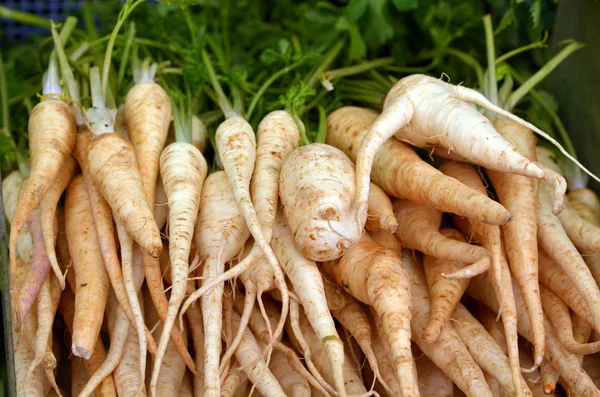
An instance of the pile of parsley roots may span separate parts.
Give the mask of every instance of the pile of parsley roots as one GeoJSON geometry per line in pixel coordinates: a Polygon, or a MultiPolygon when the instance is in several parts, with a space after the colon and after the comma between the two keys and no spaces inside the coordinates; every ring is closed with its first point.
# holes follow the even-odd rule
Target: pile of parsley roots
{"type": "Polygon", "coordinates": [[[586,50],[583,42],[567,41],[553,54],[548,49],[556,3],[542,0],[523,1],[375,0],[276,2],[197,0],[164,1],[112,0],[103,3],[87,1],[60,22],[0,6],[0,16],[48,32],[19,43],[8,43],[0,51],[2,201],[10,241],[4,295],[11,308],[14,375],[17,396],[478,396],[600,395],[600,199],[588,186],[600,179],[579,163],[553,97],[541,84],[570,54],[586,50]]]}

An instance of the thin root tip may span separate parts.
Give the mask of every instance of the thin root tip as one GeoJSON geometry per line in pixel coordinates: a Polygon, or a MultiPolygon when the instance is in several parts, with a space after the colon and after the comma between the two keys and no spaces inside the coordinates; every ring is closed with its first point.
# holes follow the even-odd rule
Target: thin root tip
{"type": "Polygon", "coordinates": [[[434,343],[438,338],[441,330],[436,330],[437,327],[431,326],[428,325],[424,330],[423,332],[423,336],[422,338],[424,343],[429,344],[434,343]]]}
{"type": "Polygon", "coordinates": [[[543,389],[544,394],[549,395],[550,395],[554,394],[555,390],[555,387],[552,385],[545,385],[544,384],[543,389]]]}
{"type": "Polygon", "coordinates": [[[74,343],[72,343],[72,349],[71,347],[72,352],[75,356],[80,357],[86,360],[89,360],[91,356],[91,353],[83,346],[78,345],[74,343]]]}

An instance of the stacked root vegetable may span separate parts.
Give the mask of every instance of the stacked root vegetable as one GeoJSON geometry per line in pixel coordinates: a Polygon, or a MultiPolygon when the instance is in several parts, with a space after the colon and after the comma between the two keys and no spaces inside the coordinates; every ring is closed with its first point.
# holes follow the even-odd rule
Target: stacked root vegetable
{"type": "Polygon", "coordinates": [[[537,396],[556,393],[558,383],[572,396],[598,396],[600,380],[600,199],[584,186],[569,191],[554,153],[537,143],[535,132],[554,144],[579,167],[584,168],[545,133],[499,105],[493,89],[490,95],[423,75],[403,77],[388,91],[381,112],[347,105],[328,115],[326,143],[308,143],[301,122],[289,108],[266,113],[255,132],[239,107],[230,103],[204,50],[201,59],[224,117],[213,138],[221,169],[210,172],[202,151],[207,141],[200,122],[185,111],[186,99],[155,82],[156,67],[145,61],[119,112],[107,104],[113,100],[107,91],[110,68],[88,68],[92,107],[80,108],[79,89],[54,27],[55,48],[43,85],[43,94],[29,118],[30,172],[27,178],[17,170],[4,178],[2,186],[5,213],[10,223],[10,277],[18,396],[316,396],[537,396]],[[433,165],[420,158],[415,148],[431,148],[436,159],[433,165]],[[53,331],[55,320],[66,324],[66,336],[53,331]]]}

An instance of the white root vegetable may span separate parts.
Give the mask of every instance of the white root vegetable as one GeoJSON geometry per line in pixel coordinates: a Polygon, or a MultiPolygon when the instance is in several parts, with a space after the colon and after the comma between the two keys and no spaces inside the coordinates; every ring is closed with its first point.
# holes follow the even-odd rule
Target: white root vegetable
{"type": "Polygon", "coordinates": [[[386,95],[382,113],[375,121],[362,143],[357,157],[356,202],[359,220],[366,218],[369,187],[369,177],[375,155],[384,142],[395,135],[400,140],[421,147],[439,146],[454,151],[471,162],[493,170],[517,174],[544,180],[554,188],[554,200],[553,209],[556,214],[562,209],[562,199],[566,190],[566,182],[563,177],[552,171],[531,161],[522,155],[505,139],[496,131],[489,120],[469,104],[475,104],[521,124],[548,139],[560,148],[562,152],[583,169],[591,174],[561,147],[558,142],[531,124],[492,104],[481,94],[474,90],[461,86],[456,86],[428,76],[417,74],[400,79],[386,95]]]}
{"type": "Polygon", "coordinates": [[[271,243],[282,267],[290,280],[307,315],[309,322],[318,337],[323,343],[331,364],[331,370],[334,376],[334,383],[338,393],[343,393],[344,387],[344,381],[342,369],[344,364],[344,353],[343,344],[337,333],[331,314],[327,306],[322,277],[315,262],[303,256],[294,243],[291,231],[284,223],[282,212],[278,211],[273,232],[273,238],[271,243]]]}
{"type": "Polygon", "coordinates": [[[291,154],[283,165],[280,176],[280,197],[286,221],[294,238],[294,242],[305,257],[315,261],[325,261],[337,259],[358,242],[362,234],[366,219],[366,211],[362,221],[356,220],[353,208],[353,198],[355,191],[355,173],[353,163],[341,150],[328,145],[315,143],[298,148],[291,154]]]}

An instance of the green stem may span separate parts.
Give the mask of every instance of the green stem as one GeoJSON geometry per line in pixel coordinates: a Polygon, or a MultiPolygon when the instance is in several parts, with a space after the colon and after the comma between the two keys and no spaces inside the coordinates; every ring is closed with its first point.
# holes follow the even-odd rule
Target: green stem
{"type": "Polygon", "coordinates": [[[181,68],[180,68],[169,67],[165,68],[157,70],[157,74],[166,74],[183,75],[183,69],[181,68]]]}
{"type": "Polygon", "coordinates": [[[206,41],[211,50],[215,55],[222,69],[226,72],[228,72],[228,64],[226,60],[225,56],[221,48],[216,44],[212,38],[212,37],[207,35],[206,37],[206,41]]]}
{"type": "Polygon", "coordinates": [[[81,44],[81,45],[71,52],[71,54],[69,57],[69,61],[71,62],[75,62],[79,61],[84,54],[88,51],[89,47],[89,43],[85,42],[81,44]]]}
{"type": "MultiPolygon", "coordinates": [[[[575,158],[577,158],[576,152],[574,146],[571,141],[569,135],[557,114],[545,103],[537,92],[532,88],[528,92],[535,101],[549,114],[553,121],[558,131],[560,138],[563,142],[565,149],[575,158]]],[[[511,74],[514,78],[516,82],[522,86],[526,83],[525,79],[513,68],[511,68],[511,74]]]]}
{"type": "Polygon", "coordinates": [[[11,106],[21,101],[25,98],[33,96],[40,91],[40,85],[36,84],[28,90],[8,99],[8,105],[11,106]]]}
{"type": "Polygon", "coordinates": [[[306,83],[309,87],[314,88],[320,77],[322,73],[328,69],[331,64],[337,57],[343,48],[345,41],[344,39],[337,41],[325,55],[323,60],[306,80],[305,79],[306,83]]]}
{"type": "Polygon", "coordinates": [[[278,71],[270,76],[262,85],[258,90],[252,99],[247,111],[247,119],[250,119],[254,110],[260,99],[267,89],[280,77],[288,73],[292,70],[300,66],[304,63],[304,59],[300,59],[292,64],[278,71]]]}
{"type": "Polygon", "coordinates": [[[470,55],[461,51],[450,48],[449,47],[446,51],[447,54],[455,57],[459,59],[469,66],[473,68],[476,74],[478,82],[478,86],[483,88],[484,84],[484,71],[482,67],[478,61],[470,55]]]}
{"type": "Polygon", "coordinates": [[[128,27],[126,35],[125,43],[122,58],[119,67],[117,81],[117,86],[119,89],[122,85],[129,59],[130,52],[135,36],[136,31],[134,22],[131,22],[128,27]]]}
{"type": "Polygon", "coordinates": [[[546,77],[570,55],[574,52],[584,47],[584,44],[573,41],[570,43],[537,72],[526,81],[508,97],[506,105],[506,110],[511,111],[524,96],[529,92],[541,81],[546,77]]]}
{"type": "Polygon", "coordinates": [[[95,66],[89,69],[92,104],[93,108],[105,108],[105,96],[103,95],[100,76],[99,68],[95,66]]]}
{"type": "Polygon", "coordinates": [[[121,27],[127,18],[134,9],[145,0],[136,0],[131,4],[131,0],[127,0],[127,3],[123,7],[120,13],[116,24],[110,36],[109,41],[107,45],[102,71],[102,91],[106,92],[108,85],[108,81],[110,69],[110,65],[115,42],[119,31],[121,27]]]}
{"type": "Polygon", "coordinates": [[[229,0],[221,0],[221,8],[222,26],[223,48],[225,58],[224,58],[227,63],[223,65],[225,71],[230,71],[230,66],[229,62],[231,58],[231,45],[229,35],[229,0]]]}
{"type": "Polygon", "coordinates": [[[30,116],[34,106],[32,103],[31,99],[28,97],[27,97],[23,99],[23,106],[26,108],[28,116],[30,116]]]}
{"type": "Polygon", "coordinates": [[[394,58],[390,57],[387,57],[364,62],[359,64],[347,67],[327,71],[321,74],[321,82],[325,88],[331,87],[333,89],[331,82],[332,79],[345,77],[363,73],[370,70],[384,66],[390,65],[394,63],[394,58]]]}
{"type": "Polygon", "coordinates": [[[196,43],[195,26],[192,20],[191,15],[189,11],[189,8],[184,8],[186,9],[182,9],[185,22],[189,30],[192,42],[194,44],[196,43]]]}
{"type": "Polygon", "coordinates": [[[395,66],[391,65],[389,66],[385,66],[384,69],[390,71],[400,73],[424,73],[434,68],[438,65],[441,60],[441,57],[434,57],[429,64],[422,67],[411,67],[395,66]]]}
{"type": "Polygon", "coordinates": [[[4,6],[0,6],[0,18],[9,19],[13,21],[28,25],[41,27],[46,28],[51,28],[51,22],[49,19],[41,17],[37,15],[21,11],[8,8],[4,6]]]}
{"type": "Polygon", "coordinates": [[[219,82],[214,69],[207,53],[204,49],[201,52],[201,56],[205,67],[209,75],[209,78],[213,87],[217,95],[218,103],[222,110],[222,111],[226,118],[234,117],[236,114],[233,110],[230,102],[224,92],[219,82]]]}
{"type": "Polygon", "coordinates": [[[59,61],[63,81],[66,85],[68,93],[67,94],[74,102],[79,103],[80,101],[78,89],[75,79],[64,50],[63,46],[62,41],[56,29],[56,25],[52,22],[51,27],[52,35],[54,40],[55,46],[55,51],[59,61]]]}
{"type": "Polygon", "coordinates": [[[180,92],[168,92],[171,99],[175,130],[175,138],[177,142],[183,142],[190,143],[192,142],[191,125],[191,116],[188,98],[183,96],[180,92]]]}
{"type": "Polygon", "coordinates": [[[321,143],[325,143],[326,138],[327,134],[327,116],[325,108],[321,105],[318,106],[319,118],[319,124],[317,136],[315,140],[315,142],[321,143]]]}
{"type": "Polygon", "coordinates": [[[300,42],[297,36],[296,35],[292,35],[290,39],[292,46],[294,49],[295,54],[299,55],[300,54],[302,53],[302,47],[300,42]]]}
{"type": "Polygon", "coordinates": [[[2,130],[3,134],[10,134],[10,119],[8,99],[7,86],[6,80],[5,69],[2,55],[0,52],[0,97],[2,105],[2,130]]]}
{"type": "Polygon", "coordinates": [[[290,111],[290,114],[294,120],[300,132],[301,138],[301,145],[307,145],[311,143],[307,136],[306,132],[306,128],[303,122],[296,112],[294,111],[290,111]]]}
{"type": "Polygon", "coordinates": [[[518,48],[508,52],[501,56],[496,59],[495,64],[497,65],[508,60],[509,59],[521,53],[531,50],[546,47],[545,43],[547,39],[548,35],[548,31],[544,31],[544,37],[540,40],[535,42],[518,48]]]}
{"type": "Polygon", "coordinates": [[[67,43],[68,40],[72,33],[76,27],[77,23],[77,18],[73,16],[69,16],[62,25],[59,37],[60,37],[62,43],[67,43]]]}
{"type": "Polygon", "coordinates": [[[318,105],[323,98],[330,92],[322,88],[319,92],[311,102],[300,109],[299,109],[297,113],[301,117],[313,108],[318,105]]]}
{"type": "Polygon", "coordinates": [[[208,127],[212,124],[219,120],[222,116],[222,112],[218,110],[213,110],[201,114],[198,116],[202,121],[206,127],[208,127]]]}
{"type": "Polygon", "coordinates": [[[379,83],[386,91],[386,92],[390,89],[392,85],[388,79],[387,79],[380,73],[376,70],[371,70],[369,73],[373,79],[379,83]]]}
{"type": "Polygon", "coordinates": [[[92,8],[87,0],[82,7],[82,14],[86,31],[90,40],[96,40],[99,35],[94,22],[94,16],[92,12],[92,8]]]}
{"type": "Polygon", "coordinates": [[[488,68],[487,73],[487,91],[485,86],[480,88],[487,92],[487,97],[494,105],[498,105],[498,90],[496,78],[495,59],[495,51],[494,36],[491,15],[488,14],[483,17],[484,30],[485,32],[487,59],[488,68]]]}

